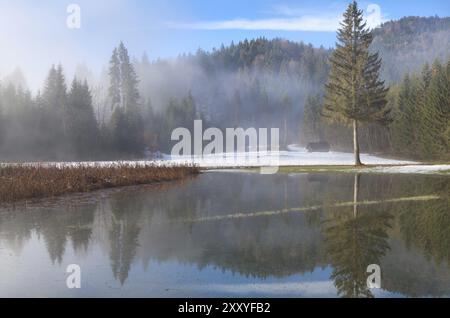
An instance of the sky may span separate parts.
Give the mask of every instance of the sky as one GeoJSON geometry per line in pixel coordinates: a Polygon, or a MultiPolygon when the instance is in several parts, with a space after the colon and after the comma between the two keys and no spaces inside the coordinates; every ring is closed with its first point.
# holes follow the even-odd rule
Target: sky
{"type": "MultiPolygon", "coordinates": [[[[19,67],[27,78],[28,86],[34,90],[42,86],[50,65],[61,63],[66,70],[67,78],[72,75],[77,64],[86,64],[97,74],[106,67],[113,48],[122,40],[133,56],[140,57],[145,51],[151,59],[162,58],[172,58],[183,53],[195,52],[199,48],[210,50],[223,44],[264,36],[268,38],[280,37],[295,41],[302,41],[316,46],[333,47],[335,40],[335,34],[341,15],[350,1],[338,0],[333,1],[317,0],[243,0],[239,1],[219,0],[71,0],[0,0],[0,79],[19,67]]],[[[370,26],[375,27],[382,22],[408,16],[450,16],[450,0],[379,0],[367,1],[359,1],[360,7],[364,10],[370,26]]]]}

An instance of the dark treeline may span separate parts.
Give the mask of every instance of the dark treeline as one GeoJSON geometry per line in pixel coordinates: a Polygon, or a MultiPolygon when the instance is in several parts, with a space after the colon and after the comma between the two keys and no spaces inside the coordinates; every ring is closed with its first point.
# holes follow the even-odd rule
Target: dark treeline
{"type": "MultiPolygon", "coordinates": [[[[390,116],[391,123],[387,125],[373,123],[361,127],[361,146],[363,151],[384,153],[409,158],[425,160],[448,160],[450,156],[450,60],[445,64],[437,60],[431,65],[425,64],[421,73],[406,76],[402,82],[391,86],[388,96],[388,107],[392,110],[390,116]]],[[[318,96],[309,97],[305,106],[302,128],[304,140],[327,140],[337,149],[349,150],[352,146],[352,132],[350,127],[340,126],[327,120],[322,116],[323,110],[323,101],[319,94],[318,96]]]]}
{"type": "Polygon", "coordinates": [[[144,148],[143,131],[143,118],[141,111],[137,77],[124,44],[114,50],[110,64],[109,106],[112,113],[108,121],[99,121],[94,111],[92,92],[86,80],[81,81],[75,77],[68,88],[62,66],[52,66],[48,74],[43,90],[33,97],[30,92],[12,83],[5,87],[1,87],[0,110],[1,133],[0,140],[1,158],[8,160],[62,160],[81,159],[86,160],[103,158],[136,156],[141,155],[144,148]]]}
{"type": "Polygon", "coordinates": [[[411,76],[406,76],[402,83],[396,86],[394,90],[395,97],[394,101],[395,117],[391,130],[393,148],[396,152],[405,156],[421,159],[450,159],[450,59],[446,65],[437,61],[430,67],[427,63],[423,68],[422,73],[411,76]]]}
{"type": "Polygon", "coordinates": [[[210,52],[199,50],[195,55],[184,55],[172,61],[157,60],[151,63],[145,55],[141,60],[131,61],[126,48],[122,43],[114,50],[109,63],[108,73],[99,81],[93,83],[88,70],[78,72],[71,85],[67,85],[62,66],[52,67],[47,77],[43,90],[34,96],[19,84],[12,82],[0,87],[1,134],[0,147],[2,160],[80,160],[142,157],[145,150],[170,152],[171,146],[171,132],[178,127],[192,128],[194,119],[204,119],[204,126],[227,127],[281,127],[283,144],[297,141],[303,105],[306,96],[320,92],[329,71],[328,61],[329,51],[322,48],[317,49],[309,45],[278,39],[269,41],[263,38],[255,40],[242,42],[210,52]]]}
{"type": "Polygon", "coordinates": [[[63,159],[63,156],[71,157],[75,154],[80,157],[93,157],[99,150],[101,134],[93,110],[91,93],[87,83],[73,78],[71,86],[67,87],[62,67],[53,66],[50,70],[42,93],[38,93],[36,97],[32,97],[30,92],[10,84],[6,87],[1,87],[0,111],[1,131],[0,139],[1,157],[7,159],[63,159]]]}

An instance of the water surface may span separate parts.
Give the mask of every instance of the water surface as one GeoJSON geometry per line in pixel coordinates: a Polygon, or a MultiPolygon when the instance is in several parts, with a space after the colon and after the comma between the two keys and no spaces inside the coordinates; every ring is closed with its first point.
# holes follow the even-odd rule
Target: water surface
{"type": "Polygon", "coordinates": [[[40,201],[3,208],[0,213],[0,297],[46,297],[287,297],[450,297],[450,178],[444,176],[402,175],[298,174],[260,175],[251,173],[213,172],[179,183],[117,189],[40,201]],[[82,289],[73,290],[66,288],[66,269],[69,264],[78,264],[82,270],[82,289]],[[371,264],[379,264],[382,270],[382,290],[367,289],[367,267],[371,264]]]}

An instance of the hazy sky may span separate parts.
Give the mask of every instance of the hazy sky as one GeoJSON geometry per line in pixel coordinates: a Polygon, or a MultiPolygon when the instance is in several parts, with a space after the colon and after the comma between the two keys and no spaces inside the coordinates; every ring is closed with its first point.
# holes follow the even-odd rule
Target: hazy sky
{"type": "MultiPolygon", "coordinates": [[[[297,41],[310,42],[317,46],[322,45],[329,47],[334,45],[336,28],[340,17],[349,1],[301,0],[245,0],[240,1],[220,0],[94,0],[38,0],[0,0],[0,79],[19,66],[27,78],[29,86],[34,89],[40,87],[49,67],[54,63],[62,63],[70,77],[76,65],[84,62],[97,73],[106,65],[113,47],[122,39],[129,49],[132,55],[140,56],[145,50],[152,59],[159,57],[174,57],[183,52],[194,52],[200,47],[208,50],[223,43],[262,36],[270,38],[281,37],[297,41]],[[80,7],[81,29],[71,29],[67,27],[68,9],[69,4],[76,4],[80,7]]],[[[450,16],[450,0],[375,0],[359,2],[369,17],[369,23],[374,26],[383,21],[410,15],[421,16],[450,16]]]]}

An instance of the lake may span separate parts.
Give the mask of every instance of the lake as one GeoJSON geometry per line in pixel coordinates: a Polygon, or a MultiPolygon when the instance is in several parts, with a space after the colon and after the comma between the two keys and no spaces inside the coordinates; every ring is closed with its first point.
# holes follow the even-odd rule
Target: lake
{"type": "Polygon", "coordinates": [[[209,172],[182,182],[99,191],[91,194],[79,194],[4,207],[0,211],[0,297],[299,297],[450,297],[450,180],[449,176],[397,174],[365,174],[357,175],[341,173],[260,175],[252,172],[209,172]],[[67,267],[72,263],[81,267],[81,289],[70,289],[66,287],[67,267]],[[367,284],[367,267],[373,263],[381,268],[381,289],[368,289],[367,284]]]}

